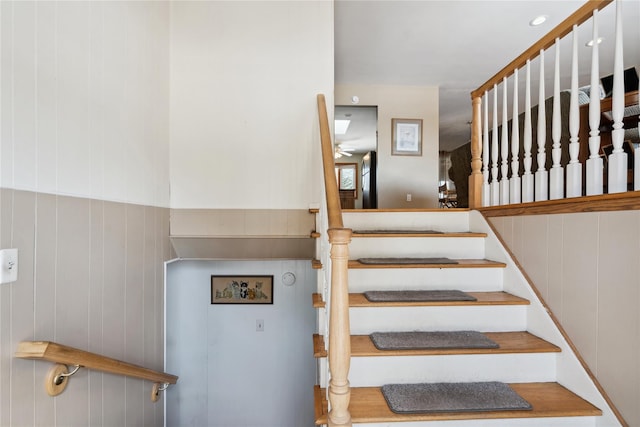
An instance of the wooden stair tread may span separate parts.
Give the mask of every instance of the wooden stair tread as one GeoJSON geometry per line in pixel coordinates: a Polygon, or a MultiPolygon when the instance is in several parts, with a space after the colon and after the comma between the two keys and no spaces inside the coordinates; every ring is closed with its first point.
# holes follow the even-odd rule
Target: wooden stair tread
{"type": "Polygon", "coordinates": [[[391,269],[389,268],[505,268],[506,264],[505,263],[484,259],[451,259],[458,262],[457,264],[440,264],[436,263],[432,264],[365,264],[361,263],[357,260],[349,260],[348,265],[348,269],[383,268],[391,269]]]}
{"type": "MultiPolygon", "coordinates": [[[[518,383],[509,385],[534,407],[529,411],[456,412],[452,413],[413,414],[395,414],[389,408],[382,394],[380,387],[374,387],[352,388],[349,408],[353,423],[371,423],[394,422],[481,419],[529,418],[548,417],[597,416],[602,415],[602,411],[557,383],[518,383]]],[[[319,425],[327,423],[327,405],[325,389],[315,386],[315,424],[319,425]]]]}
{"type": "Polygon", "coordinates": [[[343,213],[347,212],[358,213],[371,213],[369,214],[390,212],[395,213],[439,213],[446,214],[452,212],[467,212],[471,210],[470,208],[450,208],[446,209],[440,208],[412,208],[414,209],[406,208],[387,208],[365,209],[358,209],[355,208],[351,209],[342,209],[343,213]]]}
{"type": "Polygon", "coordinates": [[[527,300],[502,291],[495,292],[466,292],[467,294],[476,298],[476,301],[433,301],[417,302],[413,301],[409,302],[372,302],[367,299],[363,293],[355,293],[349,294],[349,305],[352,307],[364,307],[415,306],[466,306],[489,305],[528,305],[531,303],[527,300]]]}
{"type": "MultiPolygon", "coordinates": [[[[530,301],[502,291],[496,292],[468,292],[466,293],[476,298],[476,301],[439,301],[411,302],[371,302],[365,297],[363,293],[349,293],[349,307],[394,307],[427,306],[467,306],[490,305],[529,305],[530,301]]],[[[326,306],[320,294],[316,293],[312,295],[314,308],[321,308],[326,306]]]]}
{"type": "Polygon", "coordinates": [[[356,232],[356,229],[352,234],[352,238],[377,238],[375,237],[386,238],[411,237],[422,237],[445,238],[470,237],[477,238],[486,238],[488,234],[481,232],[447,232],[435,234],[435,233],[422,232],[418,230],[414,233],[395,233],[391,232],[387,233],[376,233],[356,232]]]}
{"type": "MultiPolygon", "coordinates": [[[[525,331],[518,331],[514,332],[484,332],[486,336],[499,344],[500,348],[482,349],[432,349],[410,350],[380,350],[376,348],[368,335],[351,335],[351,351],[352,357],[362,357],[379,356],[383,357],[396,356],[458,355],[469,354],[499,354],[522,353],[542,353],[561,352],[560,348],[540,338],[525,331]]],[[[314,358],[328,357],[325,348],[324,337],[314,333],[314,358]]]]}

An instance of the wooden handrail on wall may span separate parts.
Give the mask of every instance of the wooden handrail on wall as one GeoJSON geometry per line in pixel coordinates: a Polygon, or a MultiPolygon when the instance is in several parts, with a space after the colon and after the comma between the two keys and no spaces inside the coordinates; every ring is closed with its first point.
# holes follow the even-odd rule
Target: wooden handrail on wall
{"type": "Polygon", "coordinates": [[[46,341],[24,341],[19,344],[14,357],[26,359],[44,360],[56,363],[50,370],[45,380],[45,388],[50,396],[55,396],[63,392],[68,382],[68,378],[76,372],[67,373],[67,365],[76,366],[76,370],[80,367],[147,380],[154,383],[151,395],[151,401],[158,401],[158,392],[166,389],[167,384],[174,384],[179,380],[177,376],[149,369],[104,356],[60,344],[46,341]]]}
{"type": "Polygon", "coordinates": [[[349,256],[348,245],[351,241],[352,229],[344,228],[338,188],[335,172],[334,152],[324,96],[320,93],[317,97],[325,188],[328,220],[328,234],[330,246],[331,272],[329,318],[329,365],[330,377],[328,389],[328,397],[330,405],[330,411],[328,415],[329,426],[352,426],[351,417],[348,407],[351,393],[348,378],[351,354],[348,290],[348,262],[349,256]]]}

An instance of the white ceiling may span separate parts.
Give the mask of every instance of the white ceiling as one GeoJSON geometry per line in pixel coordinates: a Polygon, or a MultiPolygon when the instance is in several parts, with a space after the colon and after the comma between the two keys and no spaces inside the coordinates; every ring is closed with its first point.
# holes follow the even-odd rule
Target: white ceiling
{"type": "MultiPolygon", "coordinates": [[[[582,5],[583,0],[512,0],[508,1],[462,0],[422,0],[418,1],[384,0],[335,0],[335,84],[368,84],[438,86],[440,90],[440,150],[449,150],[466,143],[470,138],[471,103],[470,92],[478,87],[582,5]],[[548,15],[547,21],[539,27],[529,27],[529,21],[539,15],[548,15]]],[[[638,63],[639,27],[638,12],[640,8],[637,1],[625,0],[623,4],[625,23],[625,68],[638,63]]],[[[601,76],[612,70],[612,55],[603,51],[612,44],[615,6],[611,5],[600,12],[601,34],[606,37],[601,49],[601,76]]],[[[583,44],[590,38],[591,24],[580,28],[580,86],[589,84],[590,50],[583,44]]],[[[551,96],[553,71],[550,52],[546,65],[547,96],[551,96]]],[[[562,55],[570,53],[570,37],[560,42],[562,55]]],[[[571,62],[562,60],[562,73],[567,75],[571,62]]],[[[568,90],[568,80],[563,80],[562,87],[568,90]]]]}

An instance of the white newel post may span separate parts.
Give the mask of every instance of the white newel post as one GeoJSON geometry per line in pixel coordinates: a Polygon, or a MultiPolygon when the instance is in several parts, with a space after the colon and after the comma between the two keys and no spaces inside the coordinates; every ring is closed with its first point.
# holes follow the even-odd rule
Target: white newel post
{"type": "Polygon", "coordinates": [[[569,163],[567,166],[567,197],[580,197],[582,194],[582,166],[579,160],[579,138],[580,118],[578,96],[578,36],[577,25],[573,25],[573,32],[572,57],[571,80],[571,95],[570,100],[569,123],[570,142],[569,145],[569,163]]]}
{"type": "Polygon", "coordinates": [[[509,193],[510,203],[515,204],[521,202],[521,186],[519,156],[519,147],[520,143],[519,134],[518,99],[518,69],[515,69],[514,74],[514,86],[513,103],[512,122],[511,153],[512,157],[511,166],[511,177],[509,181],[510,195],[509,193]]]}
{"type": "Polygon", "coordinates": [[[552,120],[552,167],[550,171],[550,192],[549,197],[551,200],[564,198],[564,171],[561,165],[561,123],[560,100],[560,39],[556,37],[555,44],[554,84],[552,120]]]}
{"type": "Polygon", "coordinates": [[[627,191],[627,154],[623,151],[624,135],[623,121],[624,109],[624,76],[623,53],[622,28],[622,1],[616,1],[616,25],[614,53],[614,71],[612,101],[612,116],[614,121],[612,135],[613,152],[608,158],[608,193],[618,193],[627,191]]]}
{"type": "Polygon", "coordinates": [[[531,87],[530,64],[530,60],[527,60],[526,65],[525,100],[525,112],[523,135],[523,142],[524,154],[523,158],[524,172],[522,178],[522,202],[534,202],[534,177],[531,172],[532,162],[531,149],[532,151],[532,135],[531,112],[531,87]]]}
{"type": "Polygon", "coordinates": [[[491,206],[497,206],[500,202],[500,196],[498,176],[498,118],[497,95],[497,85],[494,84],[493,94],[494,102],[492,122],[493,126],[492,132],[491,151],[491,160],[492,158],[490,193],[491,191],[491,206]]]}
{"type": "Polygon", "coordinates": [[[540,50],[540,70],[539,74],[540,80],[538,109],[537,132],[537,168],[535,174],[535,201],[541,201],[548,200],[548,172],[546,169],[546,151],[545,147],[546,141],[546,114],[545,99],[544,70],[544,50],[540,50]]]}
{"type": "Polygon", "coordinates": [[[599,44],[597,43],[598,37],[598,10],[594,10],[592,20],[593,24],[592,41],[593,39],[591,69],[591,78],[590,82],[591,86],[589,109],[589,125],[590,129],[589,144],[589,157],[586,163],[586,195],[599,195],[603,193],[603,159],[599,156],[600,144],[600,137],[599,133],[600,119],[600,102],[599,89],[600,85],[599,72],[599,44]],[[596,88],[598,88],[595,94],[596,88]]]}
{"type": "Polygon", "coordinates": [[[508,128],[508,123],[507,104],[508,100],[507,91],[507,78],[503,77],[503,84],[502,121],[502,128],[500,145],[501,153],[501,169],[500,192],[500,205],[505,205],[509,204],[509,181],[508,174],[509,170],[508,157],[509,151],[508,128]]]}

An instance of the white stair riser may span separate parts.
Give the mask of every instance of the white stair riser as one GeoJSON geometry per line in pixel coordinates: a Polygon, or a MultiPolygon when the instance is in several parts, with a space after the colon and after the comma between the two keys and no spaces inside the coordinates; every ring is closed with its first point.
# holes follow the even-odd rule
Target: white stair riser
{"type": "Polygon", "coordinates": [[[467,420],[443,421],[416,422],[398,423],[354,423],[353,427],[452,427],[596,427],[596,417],[579,417],[557,418],[553,418],[531,418],[489,419],[467,420]]]}
{"type": "Polygon", "coordinates": [[[352,357],[349,378],[352,387],[380,386],[391,383],[453,382],[490,381],[517,382],[550,382],[556,380],[555,359],[555,353],[546,353],[542,354],[523,354],[432,356],[365,357],[352,357]]]}
{"type": "Polygon", "coordinates": [[[503,291],[503,268],[418,268],[380,269],[374,268],[372,269],[349,269],[349,292],[364,292],[370,290],[451,290],[456,289],[464,291],[503,291]]]}
{"type": "Polygon", "coordinates": [[[475,330],[483,332],[498,332],[526,330],[526,306],[452,306],[448,307],[354,307],[349,310],[351,329],[351,335],[367,335],[373,332],[408,331],[444,331],[475,330]]]}
{"type": "Polygon", "coordinates": [[[405,229],[420,230],[429,230],[453,232],[460,232],[469,231],[469,212],[439,212],[343,212],[343,222],[345,227],[357,230],[405,229]]]}
{"type": "Polygon", "coordinates": [[[465,237],[406,237],[400,238],[369,237],[365,238],[353,238],[349,248],[349,259],[357,259],[367,257],[438,257],[461,258],[484,258],[484,242],[483,238],[465,237]]]}

